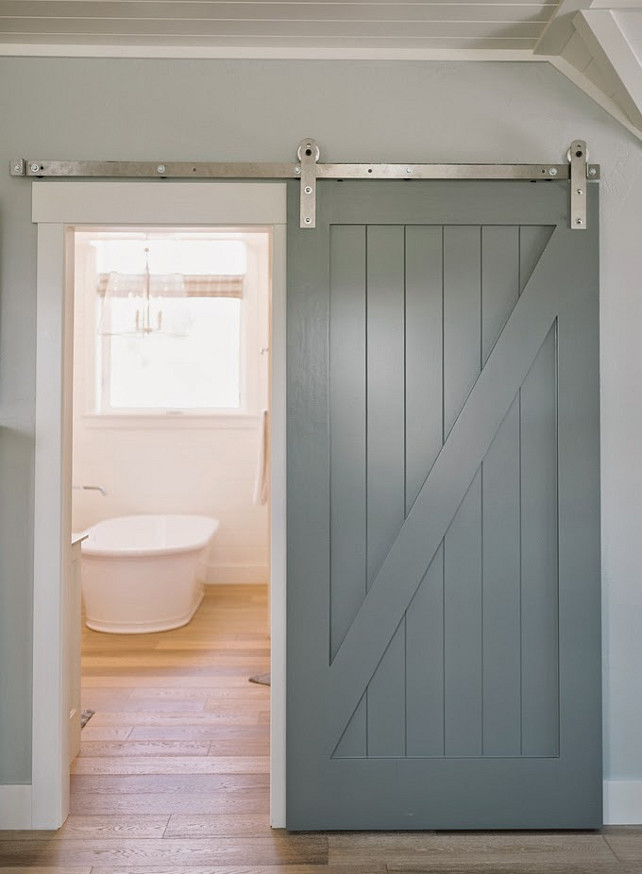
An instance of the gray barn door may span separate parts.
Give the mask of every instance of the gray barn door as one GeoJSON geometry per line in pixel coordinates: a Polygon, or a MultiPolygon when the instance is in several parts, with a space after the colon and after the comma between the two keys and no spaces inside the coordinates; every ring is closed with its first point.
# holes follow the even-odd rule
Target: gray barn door
{"type": "Polygon", "coordinates": [[[414,829],[591,828],[601,825],[601,711],[600,702],[597,190],[591,190],[588,231],[568,230],[568,186],[553,182],[321,182],[316,230],[299,230],[297,185],[291,187],[288,257],[288,587],[287,826],[291,829],[414,829]]]}

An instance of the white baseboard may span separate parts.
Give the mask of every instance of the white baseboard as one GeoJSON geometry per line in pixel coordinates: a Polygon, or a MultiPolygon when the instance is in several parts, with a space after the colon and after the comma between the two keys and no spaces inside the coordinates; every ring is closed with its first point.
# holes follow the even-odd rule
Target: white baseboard
{"type": "Polygon", "coordinates": [[[263,584],[269,582],[269,571],[267,565],[257,564],[230,564],[228,565],[210,565],[200,568],[199,578],[207,585],[228,584],[263,584]]]}
{"type": "Polygon", "coordinates": [[[642,825],[642,780],[604,780],[604,825],[642,825]]]}
{"type": "Polygon", "coordinates": [[[0,785],[0,830],[19,830],[32,829],[32,785],[0,785]]]}

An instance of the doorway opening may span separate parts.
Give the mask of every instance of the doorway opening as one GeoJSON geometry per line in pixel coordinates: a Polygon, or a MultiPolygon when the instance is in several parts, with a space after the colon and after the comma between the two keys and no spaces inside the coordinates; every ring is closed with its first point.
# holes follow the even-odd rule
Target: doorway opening
{"type": "Polygon", "coordinates": [[[270,496],[270,316],[272,229],[263,227],[135,227],[77,228],[72,229],[74,308],[72,529],[82,560],[74,584],[82,590],[82,633],[69,651],[72,704],[70,711],[71,813],[137,815],[144,794],[145,813],[172,813],[167,828],[181,830],[182,816],[210,815],[243,789],[248,812],[268,823],[270,638],[268,617],[270,496]],[[179,808],[174,800],[178,781],[182,796],[179,808]],[[122,798],[105,791],[105,780],[122,798]]]}
{"type": "MultiPolygon", "coordinates": [[[[161,186],[144,182],[61,182],[55,186],[34,181],[32,219],[38,226],[37,337],[33,637],[33,706],[31,810],[24,827],[56,830],[69,812],[69,746],[72,673],[73,628],[80,630],[80,622],[70,622],[75,603],[73,599],[72,498],[104,499],[98,490],[72,489],[72,484],[106,486],[100,482],[77,482],[72,474],[73,396],[74,249],[76,232],[123,231],[205,230],[268,231],[272,239],[269,254],[270,297],[269,326],[273,348],[269,363],[270,435],[270,481],[269,606],[271,637],[270,738],[270,824],[281,828],[285,821],[285,264],[286,185],[279,183],[173,183],[161,186]]],[[[168,420],[192,421],[195,436],[205,437],[198,411],[165,414],[168,420]]],[[[116,428],[96,427],[107,446],[114,439],[116,428]]],[[[139,306],[139,324],[153,325],[152,302],[149,315],[139,306]]],[[[244,433],[259,442],[257,415],[244,433]]],[[[161,320],[165,326],[176,320],[166,307],[161,320]]],[[[103,425],[120,414],[103,409],[103,425]]],[[[158,465],[165,476],[169,465],[164,456],[158,465]]],[[[211,585],[205,591],[220,593],[222,587],[211,585]]],[[[88,422],[97,411],[85,408],[88,422]]],[[[142,637],[129,634],[130,646],[142,637]]],[[[236,411],[237,421],[248,413],[236,411]]]]}

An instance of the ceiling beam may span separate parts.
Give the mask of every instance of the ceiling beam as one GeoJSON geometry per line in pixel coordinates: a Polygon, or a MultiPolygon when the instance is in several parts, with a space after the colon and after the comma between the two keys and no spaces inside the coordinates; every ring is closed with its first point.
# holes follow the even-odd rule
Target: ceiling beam
{"type": "Polygon", "coordinates": [[[542,55],[559,56],[575,32],[573,21],[575,15],[582,9],[588,8],[591,4],[591,0],[561,0],[555,14],[550,20],[537,42],[533,50],[535,54],[542,55]]]}
{"type": "Polygon", "coordinates": [[[642,67],[634,51],[610,9],[590,9],[581,11],[573,19],[574,26],[605,75],[616,85],[616,101],[621,94],[623,107],[636,127],[642,127],[642,67]]]}
{"type": "Polygon", "coordinates": [[[642,67],[611,10],[629,11],[637,9],[642,12],[642,0],[563,0],[533,49],[534,56],[544,56],[561,73],[598,104],[637,138],[642,140],[642,67]]]}
{"type": "Polygon", "coordinates": [[[642,128],[638,128],[619,105],[591,80],[562,56],[557,56],[546,59],[561,73],[638,139],[642,142],[642,128]]]}

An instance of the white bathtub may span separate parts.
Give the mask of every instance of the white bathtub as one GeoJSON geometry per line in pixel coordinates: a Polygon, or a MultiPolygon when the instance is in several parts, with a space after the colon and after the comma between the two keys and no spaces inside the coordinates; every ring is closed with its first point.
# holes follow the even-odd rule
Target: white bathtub
{"type": "Polygon", "coordinates": [[[163,631],[188,624],[203,598],[203,584],[196,579],[197,566],[201,555],[219,526],[218,519],[192,515],[135,515],[104,520],[88,529],[88,538],[82,542],[82,585],[87,627],[98,631],[116,633],[142,633],[163,631]]]}

